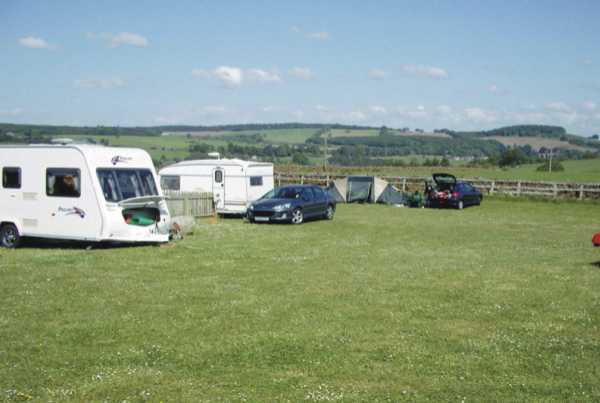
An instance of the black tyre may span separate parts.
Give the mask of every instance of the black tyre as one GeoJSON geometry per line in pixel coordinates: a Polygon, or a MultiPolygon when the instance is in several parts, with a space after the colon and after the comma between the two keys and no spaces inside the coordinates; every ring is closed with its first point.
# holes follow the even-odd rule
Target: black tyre
{"type": "Polygon", "coordinates": [[[297,208],[293,210],[291,219],[291,223],[297,225],[302,223],[303,221],[303,213],[301,209],[299,208],[297,208]]]}
{"type": "Polygon", "coordinates": [[[335,212],[335,210],[333,206],[331,205],[329,205],[326,210],[325,214],[325,218],[328,220],[333,220],[335,212]]]}
{"type": "Polygon", "coordinates": [[[0,229],[0,245],[7,248],[14,248],[18,247],[21,241],[21,237],[17,228],[14,224],[10,223],[1,225],[3,226],[0,229]]]}

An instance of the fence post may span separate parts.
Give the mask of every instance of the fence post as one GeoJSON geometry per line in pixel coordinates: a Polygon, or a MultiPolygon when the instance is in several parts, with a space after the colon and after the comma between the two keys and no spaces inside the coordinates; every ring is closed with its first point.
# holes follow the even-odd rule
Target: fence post
{"type": "Polygon", "coordinates": [[[521,192],[521,181],[518,181],[517,186],[517,196],[520,196],[521,192]]]}
{"type": "Polygon", "coordinates": [[[304,184],[304,175],[301,175],[301,181],[300,179],[301,184],[304,184]]]}
{"type": "Polygon", "coordinates": [[[402,180],[402,191],[405,192],[406,190],[406,180],[405,176],[402,180]]]}
{"type": "Polygon", "coordinates": [[[490,189],[489,193],[493,195],[495,191],[495,180],[492,180],[490,189]]]}
{"type": "Polygon", "coordinates": [[[579,200],[583,200],[584,196],[584,186],[582,183],[579,188],[579,200]]]}
{"type": "Polygon", "coordinates": [[[557,198],[558,194],[558,187],[557,183],[553,183],[553,198],[557,198]]]}
{"type": "Polygon", "coordinates": [[[282,186],[281,185],[281,174],[279,173],[277,173],[277,177],[278,187],[282,186]]]}
{"type": "Polygon", "coordinates": [[[328,187],[330,182],[330,177],[328,173],[326,176],[326,182],[325,187],[328,187]]]}

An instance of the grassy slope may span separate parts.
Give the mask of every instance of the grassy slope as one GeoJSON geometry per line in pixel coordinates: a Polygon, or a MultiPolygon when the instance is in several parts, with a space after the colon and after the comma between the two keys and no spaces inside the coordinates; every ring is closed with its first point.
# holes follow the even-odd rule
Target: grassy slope
{"type": "Polygon", "coordinates": [[[380,206],[341,205],[334,222],[314,222],[297,227],[250,225],[235,219],[204,227],[172,248],[142,247],[98,250],[25,248],[16,251],[0,250],[0,399],[8,400],[31,397],[38,401],[145,401],[325,401],[579,401],[600,399],[600,296],[599,251],[591,248],[590,237],[600,224],[590,221],[598,206],[587,204],[490,201],[466,211],[414,210],[380,206]]]}
{"type": "MultiPolygon", "coordinates": [[[[435,172],[448,172],[462,178],[513,179],[540,181],[571,182],[577,182],[600,183],[600,159],[592,159],[590,160],[573,160],[561,162],[566,171],[549,173],[536,171],[539,164],[530,164],[508,169],[492,168],[470,168],[459,165],[454,165],[450,167],[329,167],[330,174],[358,174],[388,176],[429,176],[435,172]]],[[[322,173],[322,167],[279,166],[277,171],[286,172],[322,173]]]]}

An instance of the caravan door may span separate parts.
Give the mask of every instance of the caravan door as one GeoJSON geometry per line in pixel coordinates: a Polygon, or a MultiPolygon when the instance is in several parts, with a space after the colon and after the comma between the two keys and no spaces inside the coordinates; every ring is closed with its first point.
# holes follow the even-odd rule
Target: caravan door
{"type": "Polygon", "coordinates": [[[224,169],[220,168],[215,168],[213,171],[213,184],[212,188],[215,207],[216,210],[223,209],[225,206],[225,173],[224,169]]]}

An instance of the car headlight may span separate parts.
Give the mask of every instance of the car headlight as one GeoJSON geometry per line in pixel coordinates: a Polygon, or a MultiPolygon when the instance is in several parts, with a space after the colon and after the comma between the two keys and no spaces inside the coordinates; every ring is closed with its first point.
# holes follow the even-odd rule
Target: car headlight
{"type": "Polygon", "coordinates": [[[247,209],[252,210],[254,210],[254,208],[253,204],[249,204],[247,208],[247,209]]]}
{"type": "Polygon", "coordinates": [[[289,209],[291,207],[291,203],[284,203],[286,204],[282,204],[274,206],[273,209],[274,211],[279,212],[289,209]]]}

